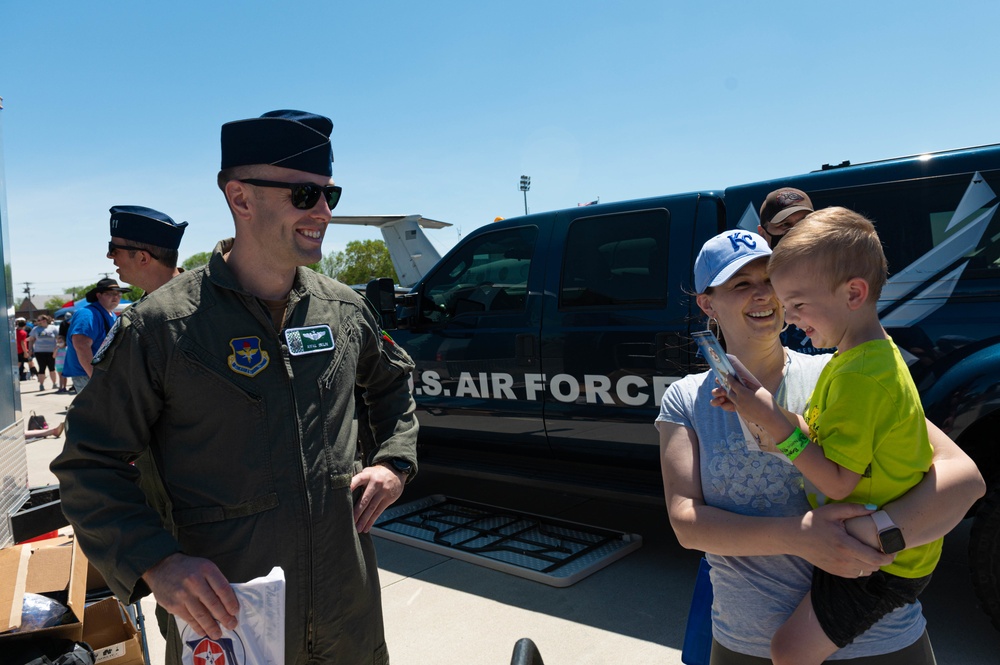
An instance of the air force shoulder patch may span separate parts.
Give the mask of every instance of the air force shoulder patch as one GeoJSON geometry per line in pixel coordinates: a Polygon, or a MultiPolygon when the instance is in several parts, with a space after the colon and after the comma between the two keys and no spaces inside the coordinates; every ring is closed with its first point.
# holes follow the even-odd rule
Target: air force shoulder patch
{"type": "Polygon", "coordinates": [[[260,338],[255,336],[233,338],[230,343],[233,354],[228,357],[229,368],[235,372],[252,378],[269,364],[269,356],[267,352],[261,349],[260,338]]]}

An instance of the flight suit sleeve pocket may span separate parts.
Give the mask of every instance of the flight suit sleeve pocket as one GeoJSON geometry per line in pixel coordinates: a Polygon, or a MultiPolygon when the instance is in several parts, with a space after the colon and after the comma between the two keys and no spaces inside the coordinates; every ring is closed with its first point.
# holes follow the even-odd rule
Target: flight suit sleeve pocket
{"type": "Polygon", "coordinates": [[[383,356],[388,363],[403,374],[408,374],[414,370],[415,363],[406,351],[400,346],[390,339],[382,338],[382,350],[383,356]]]}

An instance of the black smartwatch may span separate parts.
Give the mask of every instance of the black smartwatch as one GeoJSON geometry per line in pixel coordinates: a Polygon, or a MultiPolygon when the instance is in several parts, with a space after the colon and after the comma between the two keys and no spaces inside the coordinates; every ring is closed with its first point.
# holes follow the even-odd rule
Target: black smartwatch
{"type": "Polygon", "coordinates": [[[901,530],[892,520],[885,511],[878,511],[871,514],[876,526],[881,552],[888,554],[892,554],[904,550],[906,546],[901,530]]]}
{"type": "Polygon", "coordinates": [[[399,473],[405,476],[409,476],[412,470],[412,464],[409,462],[401,458],[391,458],[387,460],[384,460],[380,463],[390,467],[399,473]]]}

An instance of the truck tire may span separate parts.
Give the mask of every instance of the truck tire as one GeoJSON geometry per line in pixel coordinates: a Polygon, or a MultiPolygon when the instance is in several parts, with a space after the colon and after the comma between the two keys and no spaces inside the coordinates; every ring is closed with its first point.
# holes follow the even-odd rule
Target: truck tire
{"type": "Polygon", "coordinates": [[[994,487],[987,494],[976,513],[970,535],[969,548],[969,557],[973,586],[984,611],[990,616],[993,626],[1000,631],[1000,487],[994,487]]]}

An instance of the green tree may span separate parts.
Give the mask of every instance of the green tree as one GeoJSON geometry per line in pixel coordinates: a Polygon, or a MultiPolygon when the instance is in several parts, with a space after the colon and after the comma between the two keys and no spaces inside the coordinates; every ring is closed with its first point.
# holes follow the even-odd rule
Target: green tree
{"type": "Polygon", "coordinates": [[[207,251],[205,252],[199,252],[189,257],[183,261],[181,267],[185,270],[190,270],[209,263],[212,253],[207,251]]]}
{"type": "Polygon", "coordinates": [[[372,279],[390,276],[395,284],[398,280],[387,246],[380,240],[350,241],[343,252],[331,253],[322,259],[319,270],[323,274],[333,277],[346,284],[365,284],[372,279]]]}
{"type": "Polygon", "coordinates": [[[124,299],[134,302],[138,301],[145,293],[142,289],[136,286],[130,286],[128,290],[122,294],[124,299]]]}
{"type": "Polygon", "coordinates": [[[61,308],[66,300],[63,298],[57,296],[51,298],[44,303],[43,308],[51,312],[55,312],[57,310],[61,308]]]}

